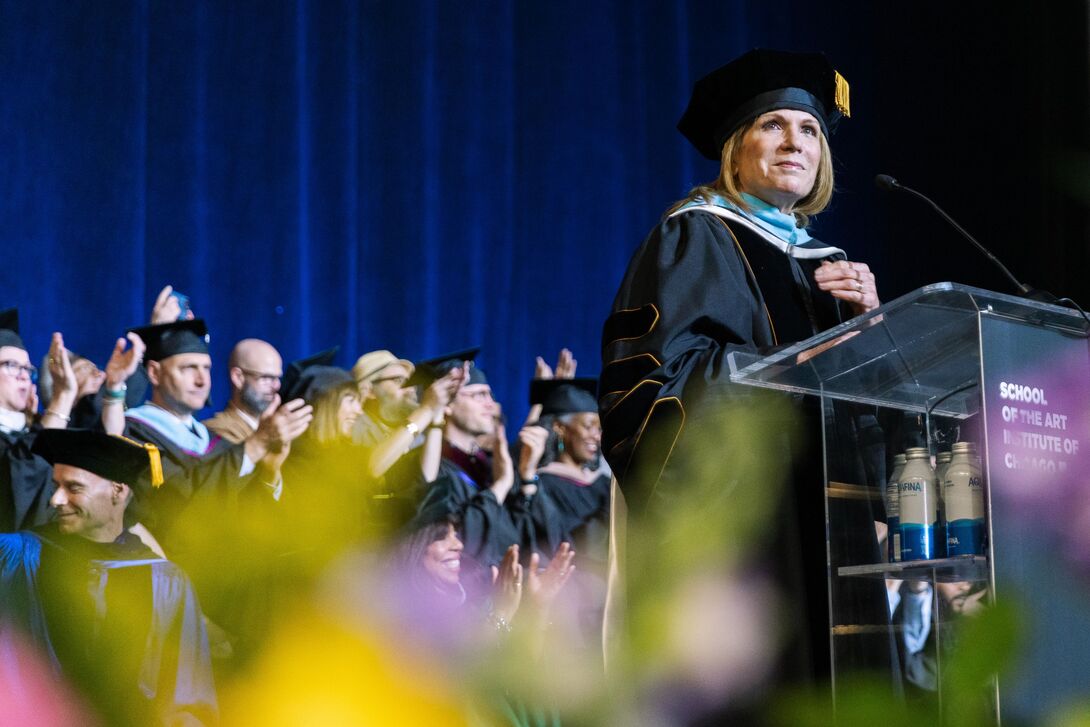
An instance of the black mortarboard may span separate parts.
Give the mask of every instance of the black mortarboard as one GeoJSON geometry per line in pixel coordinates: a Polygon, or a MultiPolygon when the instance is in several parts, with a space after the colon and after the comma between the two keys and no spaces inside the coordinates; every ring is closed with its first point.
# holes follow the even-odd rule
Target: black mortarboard
{"type": "Polygon", "coordinates": [[[127,332],[136,333],[146,345],[144,361],[160,361],[175,355],[186,353],[209,353],[208,343],[209,337],[205,322],[201,319],[191,319],[162,324],[130,328],[127,332]]]}
{"type": "Polygon", "coordinates": [[[575,378],[571,379],[533,379],[530,385],[530,405],[542,404],[542,415],[561,415],[571,413],[598,412],[598,405],[596,396],[597,380],[593,378],[575,378]]]}
{"type": "Polygon", "coordinates": [[[783,108],[805,111],[816,117],[825,136],[829,137],[835,131],[841,116],[850,116],[848,84],[822,53],[799,53],[762,49],[754,49],[710,73],[696,83],[687,108],[678,125],[679,131],[708,159],[719,160],[723,144],[736,129],[765,112],[783,108]]]}
{"type": "MultiPolygon", "coordinates": [[[[405,386],[419,386],[426,387],[455,368],[459,367],[465,362],[473,362],[480,350],[479,346],[463,350],[445,354],[416,363],[414,372],[406,382],[405,386]]],[[[488,384],[484,372],[471,365],[469,378],[464,384],[488,384]]]]}
{"type": "Polygon", "coordinates": [[[17,308],[10,308],[0,312],[0,347],[9,346],[25,350],[26,348],[24,343],[19,335],[19,325],[18,312],[17,308]]]}
{"type": "Polygon", "coordinates": [[[355,380],[349,371],[330,365],[339,351],[339,347],[335,346],[320,353],[292,362],[288,367],[283,379],[280,393],[283,401],[288,401],[299,398],[311,402],[323,393],[333,388],[346,384],[355,387],[355,380]]]}
{"type": "Polygon", "coordinates": [[[123,437],[87,429],[44,429],[37,436],[31,450],[51,464],[64,464],[80,468],[112,481],[125,483],[135,487],[143,476],[150,475],[151,486],[158,487],[164,481],[159,449],[152,444],[141,444],[123,437]]]}

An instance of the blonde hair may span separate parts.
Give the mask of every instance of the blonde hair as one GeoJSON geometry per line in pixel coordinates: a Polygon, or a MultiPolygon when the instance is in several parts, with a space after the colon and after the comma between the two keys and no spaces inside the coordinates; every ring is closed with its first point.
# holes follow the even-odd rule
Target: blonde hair
{"type": "MultiPolygon", "coordinates": [[[[757,122],[757,117],[735,130],[723,145],[719,177],[715,181],[694,187],[685,198],[676,203],[666,213],[671,214],[693,201],[700,200],[710,201],[715,196],[724,197],[742,210],[749,211],[750,207],[743,198],[734,173],[736,156],[739,154],[744,136],[757,122]]],[[[831,201],[834,190],[834,177],[831,149],[824,134],[819,132],[820,152],[818,168],[813,187],[807,195],[798,201],[792,209],[798,228],[808,227],[810,215],[816,215],[825,209],[831,201]]]]}

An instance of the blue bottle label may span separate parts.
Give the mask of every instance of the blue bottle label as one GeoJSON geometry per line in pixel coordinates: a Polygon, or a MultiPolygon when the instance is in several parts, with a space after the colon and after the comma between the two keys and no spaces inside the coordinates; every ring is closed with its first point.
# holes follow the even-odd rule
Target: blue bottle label
{"type": "Polygon", "coordinates": [[[924,525],[913,523],[902,523],[900,527],[901,535],[901,560],[906,561],[931,559],[935,557],[935,523],[924,525]]]}
{"type": "Polygon", "coordinates": [[[947,523],[947,552],[949,556],[962,555],[983,555],[984,528],[984,519],[960,519],[947,523]]]}

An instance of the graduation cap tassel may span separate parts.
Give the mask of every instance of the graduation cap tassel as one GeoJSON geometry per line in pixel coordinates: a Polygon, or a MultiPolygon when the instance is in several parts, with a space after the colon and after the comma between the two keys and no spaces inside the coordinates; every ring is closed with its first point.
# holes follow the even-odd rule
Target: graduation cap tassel
{"type": "Polygon", "coordinates": [[[845,78],[838,72],[834,71],[835,77],[835,102],[837,109],[841,112],[844,117],[850,118],[850,92],[849,85],[845,78]]]}
{"type": "Polygon", "coordinates": [[[160,451],[156,446],[145,442],[144,447],[148,454],[150,463],[150,474],[151,484],[153,488],[158,488],[163,484],[164,478],[160,451]]]}

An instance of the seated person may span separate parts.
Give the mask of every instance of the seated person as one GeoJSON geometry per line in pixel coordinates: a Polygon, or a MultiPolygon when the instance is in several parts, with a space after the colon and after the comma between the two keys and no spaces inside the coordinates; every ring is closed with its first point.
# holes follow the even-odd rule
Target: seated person
{"type": "MultiPolygon", "coordinates": [[[[88,430],[46,430],[34,441],[34,453],[53,465],[55,521],[46,526],[0,536],[0,629],[22,628],[53,664],[55,673],[75,684],[108,724],[207,723],[215,720],[217,709],[207,636],[200,606],[185,574],[174,564],[157,556],[125,526],[126,510],[135,493],[150,481],[152,488],[161,484],[157,450],[120,438],[88,430]]],[[[0,655],[13,641],[0,638],[0,655]]]]}

